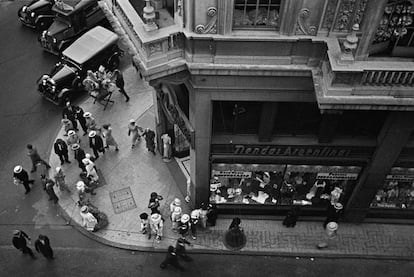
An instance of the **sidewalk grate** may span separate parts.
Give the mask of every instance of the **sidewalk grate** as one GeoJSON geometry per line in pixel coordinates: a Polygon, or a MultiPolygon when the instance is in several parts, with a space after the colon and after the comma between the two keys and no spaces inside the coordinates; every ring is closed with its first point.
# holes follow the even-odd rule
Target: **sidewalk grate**
{"type": "Polygon", "coordinates": [[[112,205],[114,209],[115,214],[117,214],[130,210],[137,208],[136,204],[131,191],[130,187],[127,187],[122,189],[111,192],[110,193],[110,197],[112,205]]]}

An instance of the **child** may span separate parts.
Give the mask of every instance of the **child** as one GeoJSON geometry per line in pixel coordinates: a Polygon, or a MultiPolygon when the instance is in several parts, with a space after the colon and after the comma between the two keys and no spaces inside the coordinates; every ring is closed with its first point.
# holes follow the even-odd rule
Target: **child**
{"type": "Polygon", "coordinates": [[[181,207],[177,207],[179,206],[175,207],[174,206],[174,210],[171,215],[172,225],[172,230],[175,232],[177,232],[178,227],[180,220],[181,222],[182,211],[181,207]]]}
{"type": "Polygon", "coordinates": [[[148,218],[148,214],[144,212],[145,213],[141,213],[140,216],[141,233],[144,234],[148,234],[148,239],[151,239],[151,235],[150,224],[148,218]]]}

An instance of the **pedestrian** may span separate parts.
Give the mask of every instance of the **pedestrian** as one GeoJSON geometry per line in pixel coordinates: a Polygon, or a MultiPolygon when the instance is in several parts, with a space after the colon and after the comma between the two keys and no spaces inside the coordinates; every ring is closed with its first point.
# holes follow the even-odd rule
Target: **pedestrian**
{"type": "Polygon", "coordinates": [[[35,172],[37,168],[37,164],[40,163],[45,165],[47,169],[50,169],[51,167],[46,161],[42,159],[38,153],[37,148],[30,144],[27,145],[27,150],[28,150],[27,154],[30,158],[32,163],[32,168],[31,172],[35,172]]]}
{"type": "Polygon", "coordinates": [[[176,244],[175,248],[177,256],[183,258],[185,261],[190,262],[193,260],[190,256],[188,256],[185,246],[186,244],[190,246],[191,246],[191,243],[187,240],[185,238],[181,237],[182,238],[178,238],[176,244]]]}
{"type": "Polygon", "coordinates": [[[166,133],[161,136],[161,139],[163,143],[163,160],[167,162],[170,161],[172,153],[171,145],[172,141],[170,136],[166,133]]]}
{"type": "Polygon", "coordinates": [[[193,240],[196,240],[197,236],[197,226],[199,223],[200,213],[200,209],[194,209],[190,214],[190,225],[191,235],[193,240]]]}
{"type": "Polygon", "coordinates": [[[65,118],[70,120],[72,124],[75,131],[78,131],[76,118],[75,116],[75,112],[74,105],[73,107],[69,101],[67,101],[65,106],[62,112],[62,118],[65,118]]]}
{"type": "Polygon", "coordinates": [[[144,136],[146,142],[146,146],[148,150],[149,151],[156,155],[155,150],[155,132],[151,130],[148,128],[147,127],[142,135],[143,136],[144,136]]]}
{"type": "MultiPolygon", "coordinates": [[[[94,188],[89,187],[86,182],[82,181],[78,181],[76,184],[76,189],[78,193],[78,200],[77,204],[80,206],[83,206],[88,204],[89,203],[89,199],[86,198],[86,193],[90,193],[92,195],[97,195],[93,191],[94,188]]],[[[84,174],[86,173],[82,173],[80,174],[84,174]]]]}
{"type": "Polygon", "coordinates": [[[237,217],[236,217],[234,218],[233,218],[231,223],[229,227],[229,230],[242,230],[242,227],[240,227],[241,221],[241,219],[237,217]]]}
{"type": "Polygon", "coordinates": [[[167,252],[165,260],[160,264],[160,268],[165,269],[168,265],[172,265],[173,266],[181,271],[185,271],[184,267],[179,264],[177,256],[175,252],[175,248],[173,246],[169,246],[167,252]]]}
{"type": "Polygon", "coordinates": [[[163,198],[162,196],[157,194],[156,192],[152,192],[150,195],[150,198],[148,208],[152,209],[151,210],[151,214],[157,213],[160,214],[162,213],[159,210],[160,205],[160,201],[164,199],[163,198]]]}
{"type": "Polygon", "coordinates": [[[79,137],[75,131],[74,130],[70,130],[68,133],[67,144],[70,148],[73,144],[80,144],[81,142],[81,141],[79,137]]]}
{"type": "Polygon", "coordinates": [[[127,102],[131,99],[130,98],[127,94],[124,88],[124,79],[122,74],[120,70],[116,69],[113,72],[111,80],[114,81],[116,85],[119,89],[119,92],[125,96],[126,100],[125,102],[127,102]]]}
{"type": "Polygon", "coordinates": [[[299,216],[299,207],[297,206],[292,206],[291,210],[289,211],[284,219],[282,224],[287,227],[295,227],[297,221],[299,216]]]}
{"type": "Polygon", "coordinates": [[[86,170],[85,166],[82,161],[85,157],[85,153],[83,149],[82,148],[81,149],[79,144],[73,144],[71,147],[71,148],[74,152],[74,159],[78,161],[78,165],[81,170],[86,172],[86,170]]]}
{"type": "Polygon", "coordinates": [[[150,226],[152,231],[155,235],[156,237],[156,241],[159,243],[163,236],[163,220],[160,214],[158,213],[153,213],[151,216],[150,222],[150,226]]]}
{"type": "Polygon", "coordinates": [[[41,253],[45,258],[50,259],[54,259],[54,256],[52,248],[51,249],[49,238],[45,235],[40,234],[34,244],[36,251],[41,253]]]}
{"type": "Polygon", "coordinates": [[[61,192],[62,191],[70,192],[70,190],[67,185],[65,181],[65,175],[61,167],[56,167],[56,172],[54,176],[55,182],[61,192]]]}
{"type": "Polygon", "coordinates": [[[113,136],[112,135],[112,129],[110,124],[105,124],[101,127],[103,128],[103,132],[102,132],[104,139],[105,137],[105,141],[106,145],[105,148],[109,148],[109,146],[113,146],[115,147],[115,151],[119,151],[118,144],[115,140],[113,136]]]}
{"type": "Polygon", "coordinates": [[[75,109],[75,117],[79,122],[81,126],[84,133],[83,135],[84,137],[87,133],[87,129],[86,120],[84,116],[84,112],[82,108],[79,106],[75,106],[74,111],[75,109]]]}
{"type": "Polygon", "coordinates": [[[83,114],[83,118],[84,116],[86,122],[85,124],[87,128],[87,133],[88,133],[93,130],[95,130],[95,131],[99,129],[95,120],[95,119],[90,112],[86,112],[83,114]]]}
{"type": "Polygon", "coordinates": [[[91,179],[91,181],[93,181],[97,182],[99,179],[99,177],[97,173],[95,165],[90,159],[86,158],[85,157],[82,161],[82,162],[85,166],[87,177],[91,179]]]}
{"type": "Polygon", "coordinates": [[[207,208],[207,225],[210,226],[214,226],[216,225],[217,215],[218,215],[216,205],[214,204],[209,204],[207,208]]]}
{"type": "Polygon", "coordinates": [[[41,177],[41,181],[43,185],[44,190],[45,190],[49,197],[49,201],[53,200],[56,205],[58,201],[59,200],[54,190],[55,183],[52,179],[48,178],[47,178],[45,174],[42,174],[41,177]]]}
{"type": "Polygon", "coordinates": [[[146,214],[145,212],[140,214],[140,222],[141,232],[142,234],[146,234],[148,235],[148,239],[151,239],[151,230],[150,223],[148,217],[149,217],[147,213],[146,214]]]}
{"type": "Polygon", "coordinates": [[[63,139],[59,138],[57,138],[54,144],[54,151],[56,155],[58,155],[59,158],[61,162],[61,166],[62,164],[63,166],[64,162],[71,163],[68,158],[68,146],[63,139]]]}
{"type": "Polygon", "coordinates": [[[25,194],[28,194],[31,190],[29,184],[33,184],[34,182],[35,181],[31,179],[30,180],[27,171],[24,170],[21,165],[18,165],[14,167],[14,175],[13,173],[14,182],[16,186],[20,184],[21,184],[24,186],[25,190],[25,194]]]}
{"type": "Polygon", "coordinates": [[[190,221],[190,216],[188,214],[184,214],[181,216],[181,220],[179,224],[178,229],[179,234],[183,237],[186,237],[188,235],[190,228],[190,224],[189,219],[190,221]]]}
{"type": "Polygon", "coordinates": [[[23,254],[28,254],[34,259],[36,258],[32,250],[27,246],[27,242],[26,239],[30,241],[31,241],[31,239],[26,233],[21,230],[14,230],[13,233],[12,243],[15,248],[21,251],[22,251],[23,254]]]}
{"type": "Polygon", "coordinates": [[[103,155],[105,152],[104,143],[102,137],[99,135],[98,135],[96,131],[92,130],[89,134],[89,145],[92,150],[93,150],[95,156],[95,160],[99,158],[99,153],[100,151],[103,155]]]}
{"type": "Polygon", "coordinates": [[[173,213],[176,206],[177,207],[181,207],[181,200],[179,198],[175,198],[170,204],[170,213],[173,213]]]}
{"type": "Polygon", "coordinates": [[[94,232],[95,230],[95,228],[98,222],[94,215],[93,214],[89,212],[89,209],[87,205],[81,207],[80,214],[82,218],[82,226],[86,228],[89,231],[94,232]]]}
{"type": "Polygon", "coordinates": [[[96,181],[94,181],[89,177],[88,177],[86,172],[81,172],[79,175],[79,176],[81,180],[84,184],[85,191],[86,193],[90,193],[91,195],[95,195],[97,194],[93,191],[98,188],[98,185],[96,181]]]}
{"type": "Polygon", "coordinates": [[[204,203],[201,204],[200,213],[200,224],[203,229],[206,229],[207,227],[207,205],[204,203]]]}
{"type": "Polygon", "coordinates": [[[327,216],[323,224],[323,226],[324,230],[329,222],[333,222],[338,223],[340,217],[342,213],[343,207],[343,206],[341,203],[337,202],[333,204],[330,202],[329,202],[326,213],[327,213],[327,216]]]}
{"type": "Polygon", "coordinates": [[[65,134],[64,132],[64,136],[67,136],[69,131],[72,130],[74,130],[73,124],[69,119],[65,118],[64,118],[61,120],[62,124],[65,134]]]}
{"type": "Polygon", "coordinates": [[[132,135],[132,144],[131,148],[134,148],[137,142],[138,140],[139,142],[141,138],[140,133],[139,133],[142,128],[137,125],[134,119],[130,119],[130,121],[128,125],[128,136],[132,135]]]}
{"type": "Polygon", "coordinates": [[[177,206],[175,208],[174,206],[174,211],[171,213],[172,229],[175,233],[176,232],[178,231],[178,227],[181,220],[182,212],[182,211],[181,207],[177,206]]]}

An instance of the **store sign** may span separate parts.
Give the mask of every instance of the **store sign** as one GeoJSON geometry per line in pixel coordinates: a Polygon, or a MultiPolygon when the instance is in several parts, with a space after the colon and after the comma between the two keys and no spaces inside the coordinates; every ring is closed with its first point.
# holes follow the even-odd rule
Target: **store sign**
{"type": "Polygon", "coordinates": [[[328,172],[326,173],[318,173],[316,177],[316,179],[321,180],[355,180],[358,178],[358,174],[356,173],[342,173],[338,172],[332,173],[333,172],[328,172]]]}
{"type": "Polygon", "coordinates": [[[252,172],[247,171],[243,171],[225,170],[213,170],[212,173],[213,177],[233,178],[251,178],[252,174],[252,172]]]}
{"type": "Polygon", "coordinates": [[[307,146],[285,146],[263,145],[245,145],[239,144],[234,146],[234,150],[233,154],[238,155],[270,156],[288,156],[311,157],[328,157],[343,158],[348,157],[351,151],[350,149],[334,147],[307,146]]]}
{"type": "Polygon", "coordinates": [[[386,178],[387,180],[404,181],[414,181],[414,175],[387,175],[386,178]]]}
{"type": "Polygon", "coordinates": [[[157,90],[157,93],[160,100],[160,105],[165,115],[171,123],[176,124],[183,134],[193,149],[194,148],[195,138],[195,133],[187,118],[178,105],[176,100],[175,102],[175,97],[171,91],[167,88],[161,90],[157,90]]]}

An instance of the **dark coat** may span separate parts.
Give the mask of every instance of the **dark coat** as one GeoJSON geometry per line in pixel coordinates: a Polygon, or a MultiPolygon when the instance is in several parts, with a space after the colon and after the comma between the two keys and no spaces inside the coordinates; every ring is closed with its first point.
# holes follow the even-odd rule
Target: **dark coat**
{"type": "Polygon", "coordinates": [[[91,138],[89,138],[89,142],[90,148],[100,150],[104,148],[104,144],[103,140],[100,136],[96,135],[95,137],[91,138]]]}
{"type": "Polygon", "coordinates": [[[61,139],[57,139],[55,143],[54,144],[54,150],[57,155],[60,155],[68,153],[68,148],[66,142],[61,139]]]}
{"type": "Polygon", "coordinates": [[[76,120],[75,113],[75,108],[74,106],[70,106],[71,108],[70,110],[66,105],[62,112],[62,117],[65,118],[70,119],[68,120],[74,121],[76,120]]]}
{"type": "Polygon", "coordinates": [[[26,248],[27,246],[26,238],[27,239],[29,239],[29,236],[25,233],[23,231],[19,231],[21,232],[17,235],[14,235],[12,240],[12,244],[13,244],[15,248],[20,249],[26,248]]]}
{"type": "Polygon", "coordinates": [[[84,113],[83,109],[81,107],[77,106],[75,109],[75,118],[82,124],[86,123],[86,120],[83,115],[84,113]]]}
{"type": "Polygon", "coordinates": [[[23,169],[22,170],[20,173],[13,173],[13,177],[17,178],[19,180],[24,183],[28,182],[29,180],[29,176],[27,172],[23,169]]]}
{"type": "Polygon", "coordinates": [[[39,239],[36,240],[34,244],[36,251],[41,253],[47,258],[53,258],[53,251],[51,247],[50,248],[50,243],[48,238],[47,236],[43,236],[43,242],[39,239]]]}
{"type": "Polygon", "coordinates": [[[74,151],[74,156],[76,160],[80,163],[82,163],[82,159],[86,158],[85,157],[85,153],[83,149],[80,148],[74,151]]]}

